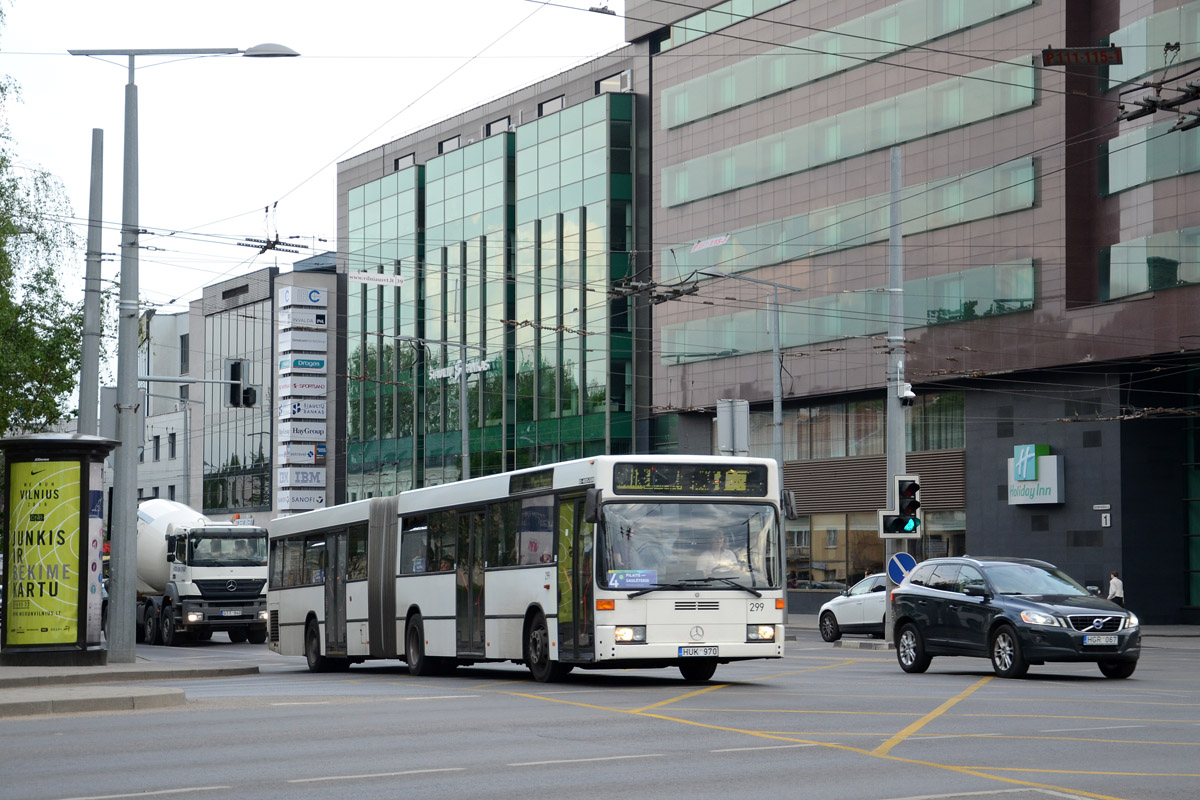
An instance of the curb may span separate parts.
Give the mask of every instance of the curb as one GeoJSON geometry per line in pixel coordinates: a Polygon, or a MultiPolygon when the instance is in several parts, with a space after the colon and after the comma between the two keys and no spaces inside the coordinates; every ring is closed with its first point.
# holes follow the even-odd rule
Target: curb
{"type": "Polygon", "coordinates": [[[59,686],[53,689],[17,690],[0,690],[0,718],[66,713],[78,713],[100,711],[142,710],[186,706],[184,689],[172,688],[138,688],[89,685],[85,686],[59,686]]]}

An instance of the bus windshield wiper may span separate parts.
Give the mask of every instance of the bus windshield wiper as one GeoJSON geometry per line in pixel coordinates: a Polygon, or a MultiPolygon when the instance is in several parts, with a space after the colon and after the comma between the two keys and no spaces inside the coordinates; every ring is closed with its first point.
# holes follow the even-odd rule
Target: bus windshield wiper
{"type": "Polygon", "coordinates": [[[630,593],[626,598],[630,599],[644,595],[655,591],[671,589],[679,590],[688,588],[684,583],[680,582],[670,583],[661,584],[657,583],[630,593]]]}
{"type": "Polygon", "coordinates": [[[708,576],[703,578],[696,578],[686,579],[687,582],[702,582],[706,583],[717,582],[722,582],[732,587],[741,589],[757,597],[762,597],[762,593],[755,589],[744,585],[731,578],[718,576],[708,576]]]}

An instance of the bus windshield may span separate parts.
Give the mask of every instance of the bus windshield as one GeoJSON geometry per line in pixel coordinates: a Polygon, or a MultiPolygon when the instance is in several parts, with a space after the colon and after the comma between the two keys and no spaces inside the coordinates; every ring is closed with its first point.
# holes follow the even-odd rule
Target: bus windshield
{"type": "Polygon", "coordinates": [[[653,503],[608,503],[603,506],[597,545],[599,560],[598,580],[601,588],[635,590],[677,586],[723,588],[737,586],[753,589],[779,587],[778,564],[772,555],[777,546],[775,509],[766,503],[668,502],[658,501],[653,503]]]}

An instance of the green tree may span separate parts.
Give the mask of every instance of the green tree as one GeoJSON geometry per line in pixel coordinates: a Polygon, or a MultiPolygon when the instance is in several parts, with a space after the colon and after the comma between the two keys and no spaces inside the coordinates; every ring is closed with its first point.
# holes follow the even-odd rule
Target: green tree
{"type": "Polygon", "coordinates": [[[17,167],[5,110],[17,95],[17,85],[7,77],[0,77],[0,338],[5,352],[0,361],[0,435],[22,430],[39,431],[62,419],[69,411],[67,404],[77,384],[82,348],[82,302],[68,303],[64,295],[62,280],[78,257],[79,238],[70,225],[73,215],[62,182],[45,170],[17,167]]]}

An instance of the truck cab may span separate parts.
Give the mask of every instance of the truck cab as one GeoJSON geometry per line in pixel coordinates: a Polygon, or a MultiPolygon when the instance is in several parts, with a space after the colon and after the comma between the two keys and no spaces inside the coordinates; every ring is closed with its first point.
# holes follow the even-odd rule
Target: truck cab
{"type": "Polygon", "coordinates": [[[253,526],[211,524],[198,527],[171,527],[166,536],[166,559],[169,569],[168,581],[157,605],[157,626],[152,623],[152,613],[147,609],[142,621],[142,630],[146,641],[152,642],[155,634],[163,644],[172,644],[181,636],[207,640],[215,632],[225,631],[233,642],[264,643],[266,638],[267,533],[265,528],[253,526]]]}

